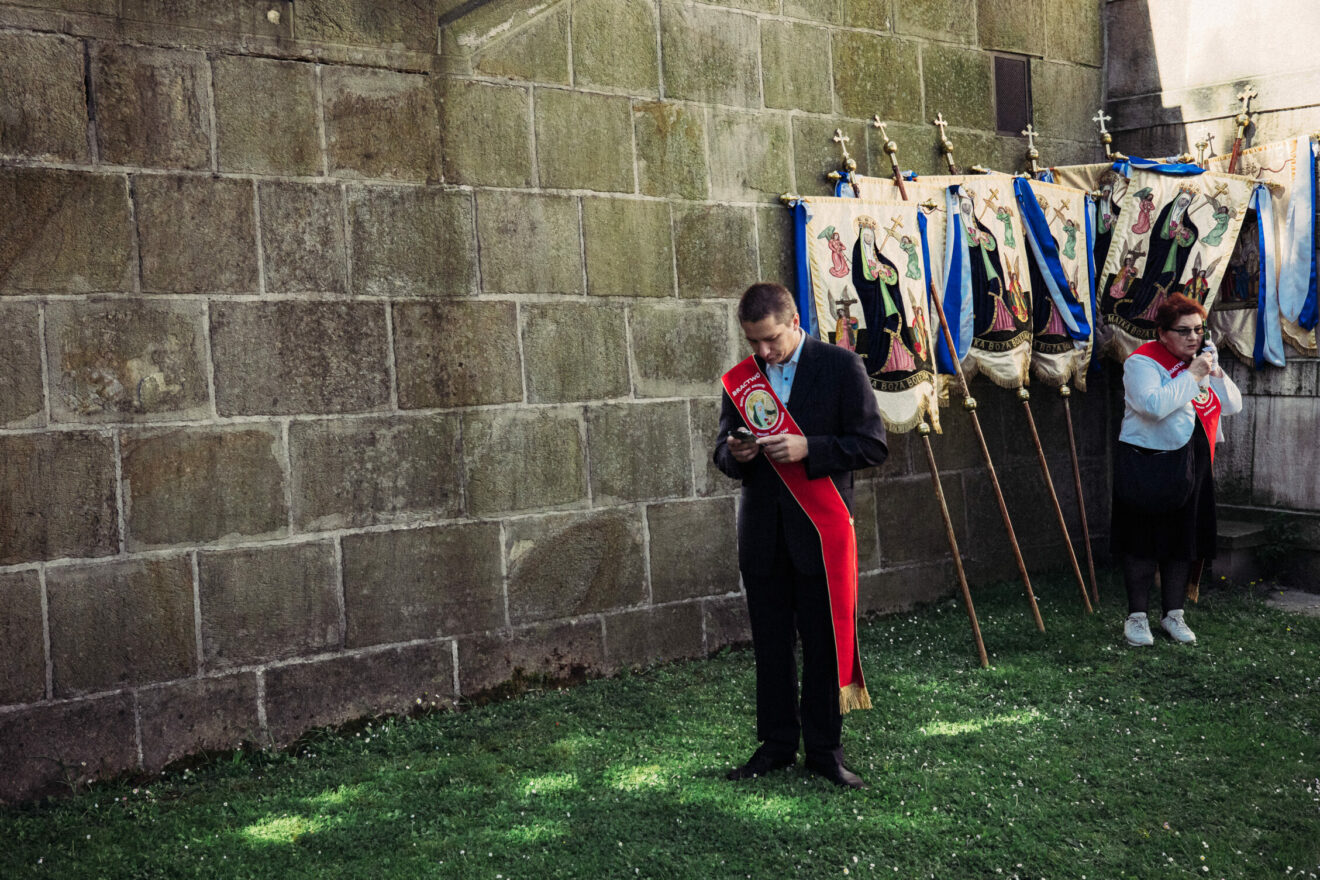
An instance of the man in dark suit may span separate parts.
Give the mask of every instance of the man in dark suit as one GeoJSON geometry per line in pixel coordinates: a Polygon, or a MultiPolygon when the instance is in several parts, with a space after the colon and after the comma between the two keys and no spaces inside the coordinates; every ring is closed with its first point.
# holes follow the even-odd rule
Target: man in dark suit
{"type": "Polygon", "coordinates": [[[864,788],[862,780],[844,766],[841,739],[840,685],[830,601],[819,533],[768,460],[804,463],[808,480],[831,478],[851,511],[854,470],[881,464],[887,456],[885,431],[863,362],[855,353],[810,337],[803,331],[792,295],[781,284],[757,283],[742,294],[737,315],[761,371],[802,432],[742,440],[730,434],[744,422],[729,396],[724,395],[714,459],[721,472],[743,482],[738,522],[739,564],[748,603],[757,676],[757,736],[762,744],[745,764],[728,772],[733,780],[758,776],[795,763],[799,737],[805,746],[807,769],[841,785],[864,788]],[[802,641],[803,679],[799,713],[795,633],[802,641]]]}

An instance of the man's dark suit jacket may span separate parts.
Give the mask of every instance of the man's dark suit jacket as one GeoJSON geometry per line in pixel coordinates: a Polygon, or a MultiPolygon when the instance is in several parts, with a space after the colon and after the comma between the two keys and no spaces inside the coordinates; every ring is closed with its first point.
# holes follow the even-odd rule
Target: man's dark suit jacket
{"type": "MultiPolygon", "coordinates": [[[[809,442],[805,463],[808,479],[832,478],[848,508],[852,510],[854,471],[883,463],[887,455],[886,432],[861,358],[849,350],[808,337],[804,343],[786,407],[809,442]]],[[[780,521],[794,568],[806,574],[823,573],[824,568],[818,533],[763,453],[744,465],[736,461],[726,443],[729,432],[745,423],[726,393],[723,398],[714,462],[724,474],[743,481],[738,525],[740,570],[746,575],[770,574],[780,521]]],[[[763,372],[766,364],[757,357],[757,365],[763,372]]]]}

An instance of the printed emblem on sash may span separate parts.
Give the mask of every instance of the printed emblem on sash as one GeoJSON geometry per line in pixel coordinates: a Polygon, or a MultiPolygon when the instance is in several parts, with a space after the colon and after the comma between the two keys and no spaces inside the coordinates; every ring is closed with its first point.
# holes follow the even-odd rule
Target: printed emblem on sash
{"type": "Polygon", "coordinates": [[[1208,388],[1200,390],[1200,392],[1194,400],[1194,403],[1198,405],[1204,405],[1210,400],[1210,393],[1208,388]]]}
{"type": "Polygon", "coordinates": [[[781,421],[781,414],[775,401],[770,393],[762,389],[758,389],[751,392],[744,401],[744,411],[748,420],[757,430],[772,430],[781,421]]]}

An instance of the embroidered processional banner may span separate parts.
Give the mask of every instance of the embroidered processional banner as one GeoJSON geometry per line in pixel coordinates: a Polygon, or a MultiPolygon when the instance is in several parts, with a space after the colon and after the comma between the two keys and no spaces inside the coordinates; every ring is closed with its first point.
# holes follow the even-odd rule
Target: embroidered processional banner
{"type": "Polygon", "coordinates": [[[829,197],[802,197],[795,206],[799,262],[799,304],[808,303],[813,315],[807,326],[818,338],[857,352],[863,358],[886,428],[898,432],[909,431],[925,419],[939,431],[936,382],[929,298],[931,284],[929,247],[927,218],[918,204],[829,197]]]}
{"type": "Polygon", "coordinates": [[[1048,168],[1052,182],[1095,194],[1092,217],[1093,229],[1092,257],[1094,269],[1097,273],[1104,264],[1116,225],[1120,205],[1127,189],[1126,165],[1110,162],[1048,168]]]}
{"type": "Polygon", "coordinates": [[[1028,246],[1016,203],[1012,177],[1003,174],[930,176],[920,178],[921,183],[956,186],[959,221],[968,256],[972,313],[972,335],[969,351],[962,363],[969,379],[979,371],[1001,387],[1016,388],[1028,382],[1032,340],[1032,292],[1029,286],[1028,246]]]}
{"type": "Polygon", "coordinates": [[[1014,188],[1027,240],[1033,307],[1032,375],[1053,388],[1070,382],[1084,392],[1093,343],[1094,286],[1089,239],[1092,199],[1082,190],[1042,181],[1014,178],[1014,188]]]}
{"type": "Polygon", "coordinates": [[[1132,167],[1097,290],[1100,314],[1104,324],[1100,332],[1106,353],[1123,361],[1140,345],[1155,338],[1155,312],[1168,296],[1179,291],[1211,308],[1256,185],[1245,177],[1206,173],[1193,166],[1132,167]]]}
{"type": "MultiPolygon", "coordinates": [[[[1284,340],[1306,356],[1317,355],[1315,324],[1317,313],[1316,262],[1314,215],[1316,207],[1315,145],[1305,136],[1242,150],[1239,173],[1267,185],[1272,199],[1272,228],[1261,232],[1259,212],[1249,211],[1228,265],[1214,312],[1210,316],[1210,326],[1219,344],[1249,364],[1269,362],[1282,367],[1285,358],[1280,343],[1284,340]],[[1262,308],[1259,284],[1262,261],[1268,261],[1271,250],[1275,257],[1278,299],[1267,296],[1262,308]]],[[[1232,156],[1226,155],[1207,159],[1208,169],[1225,172],[1232,156]]]]}
{"type": "Polygon", "coordinates": [[[973,334],[973,318],[970,274],[968,270],[969,255],[961,228],[956,186],[905,179],[902,191],[892,179],[849,174],[836,187],[836,196],[888,202],[911,202],[920,206],[927,219],[927,237],[932,276],[949,328],[955,351],[951,355],[938,323],[938,314],[930,315],[938,368],[937,382],[942,402],[947,403],[947,385],[942,380],[956,373],[955,361],[962,361],[967,357],[973,334]]]}

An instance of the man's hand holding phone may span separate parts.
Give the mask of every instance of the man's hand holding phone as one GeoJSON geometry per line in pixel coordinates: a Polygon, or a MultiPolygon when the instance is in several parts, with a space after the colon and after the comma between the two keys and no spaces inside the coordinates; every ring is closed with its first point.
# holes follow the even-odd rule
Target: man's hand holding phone
{"type": "Polygon", "coordinates": [[[727,440],[729,449],[736,461],[743,463],[750,461],[759,454],[760,448],[754,435],[746,427],[738,427],[729,433],[727,440]]]}

